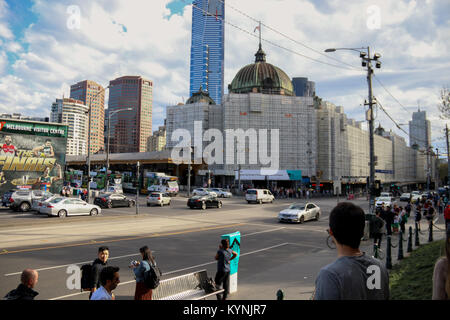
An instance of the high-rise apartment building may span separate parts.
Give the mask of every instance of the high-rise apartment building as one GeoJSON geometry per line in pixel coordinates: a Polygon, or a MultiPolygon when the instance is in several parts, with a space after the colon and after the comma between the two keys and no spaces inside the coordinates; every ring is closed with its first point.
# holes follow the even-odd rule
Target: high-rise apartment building
{"type": "Polygon", "coordinates": [[[147,143],[148,137],[152,135],[152,114],[153,92],[153,82],[138,76],[125,76],[110,81],[108,108],[108,117],[110,114],[110,135],[110,153],[147,152],[147,143]],[[127,111],[113,112],[119,110],[126,109],[130,108],[133,110],[127,111]]]}
{"type": "Polygon", "coordinates": [[[221,103],[224,87],[224,20],[225,16],[224,5],[224,0],[193,0],[192,23],[191,57],[190,64],[190,96],[199,91],[200,87],[209,93],[209,95],[217,104],[221,103]]]}
{"type": "Polygon", "coordinates": [[[50,122],[62,123],[68,125],[68,135],[66,153],[68,155],[83,155],[87,154],[87,148],[88,126],[89,121],[88,115],[89,109],[82,101],[68,98],[58,99],[52,104],[51,109],[50,122]]]}
{"type": "Polygon", "coordinates": [[[157,151],[161,151],[165,149],[166,145],[166,126],[159,126],[158,130],[153,132],[153,135],[148,138],[148,143],[147,150],[148,152],[157,151]]]}
{"type": "Polygon", "coordinates": [[[91,153],[96,153],[100,150],[104,150],[104,128],[105,116],[104,112],[105,90],[102,86],[95,82],[90,80],[84,80],[71,86],[70,93],[70,98],[82,101],[86,106],[91,107],[91,120],[90,143],[91,153]]]}
{"type": "Polygon", "coordinates": [[[413,113],[412,120],[413,121],[409,121],[409,125],[410,147],[417,145],[419,150],[426,150],[431,144],[431,128],[430,121],[426,119],[426,111],[418,111],[413,113]]]}

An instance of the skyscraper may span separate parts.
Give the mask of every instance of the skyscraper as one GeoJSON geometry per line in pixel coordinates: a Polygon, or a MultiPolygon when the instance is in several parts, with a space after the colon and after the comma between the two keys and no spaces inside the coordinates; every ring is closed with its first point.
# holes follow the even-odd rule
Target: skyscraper
{"type": "Polygon", "coordinates": [[[292,83],[294,87],[294,91],[296,96],[300,96],[313,97],[315,96],[315,82],[311,81],[308,81],[308,78],[304,77],[295,77],[292,79],[292,83]]]}
{"type": "Polygon", "coordinates": [[[419,150],[426,150],[431,144],[431,128],[430,121],[426,119],[426,111],[420,111],[420,108],[419,111],[413,113],[412,120],[413,121],[409,121],[409,126],[410,146],[417,145],[419,150]]]}
{"type": "Polygon", "coordinates": [[[204,91],[208,91],[211,98],[219,105],[223,94],[224,84],[224,24],[223,19],[225,18],[224,3],[225,0],[193,0],[192,23],[191,59],[190,66],[190,96],[199,91],[200,86],[204,91]]]}
{"type": "Polygon", "coordinates": [[[125,76],[110,81],[108,109],[108,117],[111,113],[110,123],[111,125],[110,132],[110,153],[139,152],[146,152],[148,137],[152,135],[152,123],[153,83],[152,81],[145,79],[140,76],[125,76]],[[114,111],[132,107],[132,111],[123,111],[111,114],[114,111]]]}
{"type": "Polygon", "coordinates": [[[70,98],[82,101],[86,106],[91,107],[91,120],[90,143],[90,149],[91,153],[95,153],[102,149],[104,150],[104,128],[105,116],[104,111],[105,91],[103,87],[94,81],[88,80],[84,80],[71,86],[70,91],[70,98]]]}

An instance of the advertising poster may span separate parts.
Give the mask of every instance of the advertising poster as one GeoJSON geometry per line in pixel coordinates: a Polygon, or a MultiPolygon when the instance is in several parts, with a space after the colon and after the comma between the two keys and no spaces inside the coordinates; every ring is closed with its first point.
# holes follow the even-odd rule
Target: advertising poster
{"type": "Polygon", "coordinates": [[[0,195],[9,190],[18,189],[38,189],[45,190],[55,193],[60,193],[63,183],[63,176],[64,170],[67,139],[67,126],[58,124],[38,122],[13,120],[9,119],[0,119],[0,195]]]}

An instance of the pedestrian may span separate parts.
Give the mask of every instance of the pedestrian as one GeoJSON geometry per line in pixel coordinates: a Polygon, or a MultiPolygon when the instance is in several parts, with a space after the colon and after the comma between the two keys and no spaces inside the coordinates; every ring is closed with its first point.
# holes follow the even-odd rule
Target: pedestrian
{"type": "Polygon", "coordinates": [[[100,274],[100,281],[101,285],[98,290],[93,293],[90,300],[115,300],[115,295],[114,297],[113,291],[117,286],[120,282],[119,267],[112,266],[108,266],[103,268],[100,274]]]}
{"type": "Polygon", "coordinates": [[[417,225],[419,232],[420,230],[420,222],[422,218],[422,214],[421,213],[422,207],[419,205],[417,205],[416,208],[415,221],[417,225]]]}
{"type": "Polygon", "coordinates": [[[401,208],[400,219],[400,227],[402,234],[405,234],[406,230],[405,229],[405,224],[406,224],[408,219],[408,215],[405,208],[399,207],[401,208]]]}
{"type": "Polygon", "coordinates": [[[21,275],[21,282],[16,289],[10,291],[4,298],[4,300],[33,300],[39,293],[33,290],[38,282],[38,271],[31,269],[24,269],[21,275]]]}
{"type": "Polygon", "coordinates": [[[450,237],[448,234],[446,237],[445,252],[445,256],[441,257],[436,263],[434,268],[433,277],[433,285],[432,300],[448,300],[450,297],[450,262],[449,264],[450,258],[450,237]]]}
{"type": "Polygon", "coordinates": [[[101,272],[107,265],[108,260],[110,252],[109,253],[109,248],[106,246],[102,246],[98,248],[98,257],[93,261],[92,266],[91,292],[89,298],[90,299],[91,297],[95,292],[101,285],[100,276],[101,272]]]}
{"type": "Polygon", "coordinates": [[[438,210],[440,216],[443,212],[443,199],[444,198],[440,197],[437,203],[438,207],[438,210]]]}
{"type": "Polygon", "coordinates": [[[410,213],[412,208],[411,204],[408,202],[406,206],[405,205],[406,214],[408,218],[410,217],[410,213]]]}
{"type": "Polygon", "coordinates": [[[387,270],[381,261],[367,255],[361,251],[359,247],[364,234],[365,222],[365,215],[363,210],[359,207],[349,202],[341,202],[331,212],[329,216],[329,233],[337,247],[337,259],[332,263],[324,267],[320,270],[315,282],[315,291],[313,294],[313,300],[385,300],[389,299],[389,278],[387,270]],[[377,278],[372,277],[376,269],[377,278]]]}
{"type": "Polygon", "coordinates": [[[381,246],[382,237],[385,223],[385,221],[380,217],[381,211],[377,210],[375,214],[375,216],[371,222],[372,224],[372,230],[374,241],[374,246],[377,245],[379,249],[381,246]]]}
{"type": "Polygon", "coordinates": [[[450,205],[446,205],[444,213],[445,224],[447,235],[450,235],[450,205]]]}
{"type": "Polygon", "coordinates": [[[150,270],[151,267],[156,265],[155,261],[150,250],[147,245],[139,249],[142,259],[141,261],[133,261],[131,266],[135,275],[136,281],[136,286],[135,291],[134,300],[152,300],[152,289],[147,287],[145,284],[145,273],[150,270]]]}
{"type": "Polygon", "coordinates": [[[386,224],[387,236],[392,235],[392,225],[394,221],[394,213],[391,209],[390,205],[389,205],[385,207],[381,217],[385,220],[386,224]]]}
{"type": "Polygon", "coordinates": [[[217,260],[217,271],[215,277],[215,282],[218,289],[223,283],[224,295],[217,294],[217,300],[226,300],[229,290],[230,266],[230,261],[237,257],[237,253],[229,248],[229,241],[226,239],[222,239],[215,257],[215,260],[217,260]]]}

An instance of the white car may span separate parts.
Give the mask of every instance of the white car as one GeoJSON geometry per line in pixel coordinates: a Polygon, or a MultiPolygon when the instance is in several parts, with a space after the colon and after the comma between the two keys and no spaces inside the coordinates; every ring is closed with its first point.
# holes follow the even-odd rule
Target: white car
{"type": "Polygon", "coordinates": [[[297,222],[302,223],[308,220],[319,220],[321,214],[321,210],[318,206],[313,203],[294,203],[288,208],[281,211],[278,215],[278,222],[297,222]]]}
{"type": "Polygon", "coordinates": [[[197,188],[193,190],[192,195],[195,196],[197,195],[200,196],[210,195],[216,197],[219,195],[216,192],[212,191],[208,191],[208,189],[206,188],[197,188]]]}
{"type": "Polygon", "coordinates": [[[392,207],[392,198],[390,197],[379,197],[377,201],[376,202],[376,207],[381,207],[384,203],[385,207],[388,206],[390,206],[392,207]]]}
{"type": "Polygon", "coordinates": [[[226,198],[230,198],[232,197],[232,193],[227,191],[220,188],[213,188],[211,189],[207,189],[215,192],[218,196],[219,197],[226,198]]]}
{"type": "Polygon", "coordinates": [[[169,194],[164,193],[152,192],[147,198],[147,206],[156,205],[163,207],[165,204],[170,205],[171,203],[171,198],[169,195],[169,194]]]}
{"type": "Polygon", "coordinates": [[[59,197],[49,201],[46,205],[41,207],[40,212],[49,216],[57,216],[63,218],[67,216],[88,215],[95,216],[101,213],[101,209],[99,206],[90,204],[80,199],[76,198],[69,198],[59,197]]]}
{"type": "Polygon", "coordinates": [[[266,189],[248,189],[245,194],[245,198],[248,203],[254,202],[260,204],[264,202],[268,202],[272,203],[274,199],[274,197],[270,191],[266,189]]]}
{"type": "Polygon", "coordinates": [[[41,212],[41,208],[47,205],[48,202],[56,198],[65,198],[60,195],[57,195],[55,194],[46,199],[38,200],[34,200],[33,199],[32,208],[31,210],[35,210],[39,215],[41,212]]]}

